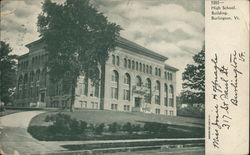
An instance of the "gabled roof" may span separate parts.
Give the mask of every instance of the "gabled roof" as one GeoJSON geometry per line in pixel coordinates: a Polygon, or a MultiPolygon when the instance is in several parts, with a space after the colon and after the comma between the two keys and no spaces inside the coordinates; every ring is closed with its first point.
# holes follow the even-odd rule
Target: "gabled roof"
{"type": "MultiPolygon", "coordinates": [[[[168,59],[168,58],[155,52],[144,47],[138,44],[128,40],[124,38],[119,36],[116,41],[117,42],[117,46],[121,48],[126,49],[133,52],[146,56],[147,56],[160,61],[164,61],[168,59]]],[[[27,48],[31,48],[33,46],[38,45],[43,42],[43,39],[39,39],[26,45],[27,48]]]]}

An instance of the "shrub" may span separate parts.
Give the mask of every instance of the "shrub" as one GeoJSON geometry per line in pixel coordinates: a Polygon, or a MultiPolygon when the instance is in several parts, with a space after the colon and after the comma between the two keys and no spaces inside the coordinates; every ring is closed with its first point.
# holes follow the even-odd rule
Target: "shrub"
{"type": "Polygon", "coordinates": [[[109,127],[109,131],[113,133],[115,133],[119,130],[120,126],[115,122],[113,123],[108,125],[109,127]]]}
{"type": "Polygon", "coordinates": [[[49,126],[48,127],[48,131],[50,134],[61,135],[72,135],[84,133],[84,132],[87,127],[87,123],[83,121],[78,121],[75,119],[73,119],[68,115],[60,113],[59,113],[55,115],[50,115],[45,118],[45,121],[49,122],[53,122],[53,124],[49,126]]]}
{"type": "Polygon", "coordinates": [[[142,131],[142,128],[140,124],[136,124],[132,126],[134,132],[137,132],[142,131]]]}
{"type": "Polygon", "coordinates": [[[97,134],[101,135],[103,133],[105,125],[103,124],[105,123],[102,123],[98,125],[94,128],[94,132],[97,134]]]}
{"type": "Polygon", "coordinates": [[[131,133],[133,132],[133,130],[132,126],[130,122],[127,122],[127,123],[123,125],[123,130],[128,132],[131,133]]]}

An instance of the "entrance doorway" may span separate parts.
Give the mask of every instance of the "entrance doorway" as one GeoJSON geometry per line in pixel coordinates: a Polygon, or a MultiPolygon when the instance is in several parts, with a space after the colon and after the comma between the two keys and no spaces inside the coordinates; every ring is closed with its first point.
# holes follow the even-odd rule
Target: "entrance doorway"
{"type": "Polygon", "coordinates": [[[141,98],[137,97],[135,97],[135,107],[141,107],[141,98]]]}

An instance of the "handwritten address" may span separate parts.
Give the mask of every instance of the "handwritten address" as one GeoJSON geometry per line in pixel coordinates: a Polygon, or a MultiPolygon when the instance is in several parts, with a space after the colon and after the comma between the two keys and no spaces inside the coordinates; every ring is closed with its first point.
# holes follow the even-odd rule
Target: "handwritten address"
{"type": "Polygon", "coordinates": [[[235,50],[229,55],[228,64],[222,62],[219,58],[215,52],[215,54],[211,61],[213,65],[213,80],[211,81],[212,87],[212,98],[211,103],[209,103],[213,105],[212,114],[214,115],[209,116],[209,124],[211,130],[209,136],[212,140],[213,148],[220,148],[220,141],[221,143],[220,134],[225,130],[230,130],[232,117],[230,114],[230,110],[236,107],[239,103],[238,99],[239,81],[239,76],[243,76],[243,72],[240,71],[239,67],[239,63],[245,63],[245,52],[239,52],[235,50]],[[230,91],[232,95],[228,95],[230,91]]]}

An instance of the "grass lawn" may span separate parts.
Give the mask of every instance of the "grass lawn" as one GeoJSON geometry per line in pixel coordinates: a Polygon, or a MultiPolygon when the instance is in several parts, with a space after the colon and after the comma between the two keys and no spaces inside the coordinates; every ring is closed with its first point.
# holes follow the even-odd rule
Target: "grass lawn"
{"type": "MultiPolygon", "coordinates": [[[[142,124],[145,122],[152,122],[165,123],[175,125],[181,125],[193,127],[199,127],[204,128],[204,123],[205,123],[204,119],[194,118],[189,117],[169,116],[162,115],[150,114],[135,112],[120,112],[104,110],[88,110],[84,111],[66,112],[61,112],[69,115],[73,118],[84,121],[88,123],[97,124],[103,123],[105,124],[109,124],[115,122],[122,124],[129,122],[135,124],[142,124]]],[[[31,120],[30,125],[31,126],[46,126],[50,124],[44,121],[46,116],[49,115],[59,113],[57,112],[49,112],[38,115],[31,120]]]]}

